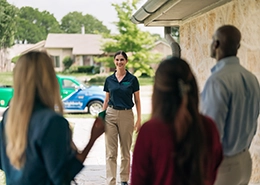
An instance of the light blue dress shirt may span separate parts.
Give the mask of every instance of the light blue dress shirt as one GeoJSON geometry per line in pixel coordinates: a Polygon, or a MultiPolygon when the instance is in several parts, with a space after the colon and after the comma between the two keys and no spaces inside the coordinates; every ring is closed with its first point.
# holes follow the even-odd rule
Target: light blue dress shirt
{"type": "Polygon", "coordinates": [[[211,70],[212,74],[207,81],[201,96],[201,112],[206,115],[212,118],[215,122],[219,131],[224,154],[226,156],[232,156],[241,152],[245,149],[249,148],[257,127],[257,119],[259,114],[260,100],[260,89],[258,80],[253,74],[240,65],[239,60],[236,56],[221,59],[211,70]]]}

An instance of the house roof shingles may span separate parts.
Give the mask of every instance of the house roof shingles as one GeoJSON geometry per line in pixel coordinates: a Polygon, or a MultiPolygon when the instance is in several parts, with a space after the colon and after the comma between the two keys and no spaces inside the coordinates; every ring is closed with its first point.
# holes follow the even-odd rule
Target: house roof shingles
{"type": "Polygon", "coordinates": [[[73,55],[99,55],[104,53],[101,49],[102,41],[102,37],[101,35],[91,34],[48,34],[45,45],[45,48],[72,48],[72,51],[73,55]]]}

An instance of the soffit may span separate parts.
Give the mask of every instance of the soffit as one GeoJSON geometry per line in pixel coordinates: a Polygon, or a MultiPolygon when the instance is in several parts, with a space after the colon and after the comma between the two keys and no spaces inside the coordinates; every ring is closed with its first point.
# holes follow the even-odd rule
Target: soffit
{"type": "Polygon", "coordinates": [[[174,26],[179,25],[185,21],[193,17],[200,15],[209,11],[228,2],[233,0],[148,0],[131,18],[132,22],[139,24],[143,24],[146,26],[174,26]]]}

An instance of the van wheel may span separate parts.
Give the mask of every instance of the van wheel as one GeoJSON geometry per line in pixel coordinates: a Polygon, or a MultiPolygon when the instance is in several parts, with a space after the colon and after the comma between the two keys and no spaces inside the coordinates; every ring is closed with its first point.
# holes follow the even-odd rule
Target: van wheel
{"type": "Polygon", "coordinates": [[[99,112],[101,112],[103,109],[103,103],[101,101],[95,100],[96,101],[91,101],[88,105],[88,113],[89,113],[94,116],[97,116],[99,112]]]}

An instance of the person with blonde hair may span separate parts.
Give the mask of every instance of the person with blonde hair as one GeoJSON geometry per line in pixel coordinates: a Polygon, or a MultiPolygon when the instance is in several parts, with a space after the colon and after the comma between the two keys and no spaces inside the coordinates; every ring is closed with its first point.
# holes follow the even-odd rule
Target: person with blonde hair
{"type": "Polygon", "coordinates": [[[104,131],[104,127],[100,118],[96,119],[93,125],[90,139],[87,145],[81,153],[77,152],[72,141],[71,132],[68,122],[63,116],[63,107],[60,95],[58,83],[54,69],[52,60],[45,52],[31,51],[21,56],[17,62],[13,74],[13,83],[14,93],[8,109],[4,114],[0,126],[0,169],[4,171],[6,176],[6,183],[14,185],[57,185],[70,184],[74,177],[83,167],[83,163],[95,141],[104,131]]]}
{"type": "Polygon", "coordinates": [[[159,66],[155,75],[152,99],[152,110],[151,119],[143,124],[138,135],[134,150],[131,177],[131,185],[142,185],[146,184],[153,185],[213,185],[216,177],[218,167],[222,159],[222,149],[217,129],[213,121],[209,118],[200,114],[198,106],[199,101],[197,84],[189,66],[185,61],[177,57],[173,57],[163,61],[159,66]]]}

